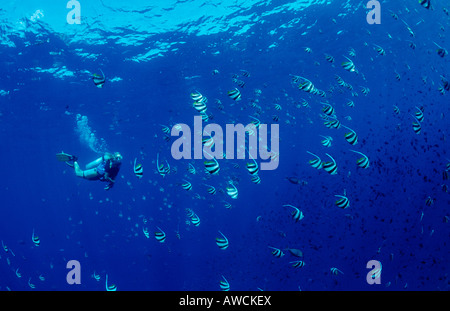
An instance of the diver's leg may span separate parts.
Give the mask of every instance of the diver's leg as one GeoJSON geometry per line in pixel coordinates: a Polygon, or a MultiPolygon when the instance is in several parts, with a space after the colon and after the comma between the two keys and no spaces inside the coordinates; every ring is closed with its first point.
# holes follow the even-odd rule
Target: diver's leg
{"type": "Polygon", "coordinates": [[[83,172],[84,174],[83,169],[82,171],[78,163],[79,162],[74,162],[73,165],[74,163],[74,170],[77,177],[79,177],[84,178],[83,172]]]}
{"type": "Polygon", "coordinates": [[[84,176],[83,178],[90,180],[97,180],[99,177],[98,173],[96,168],[92,168],[94,169],[91,169],[83,171],[84,176]]]}
{"type": "Polygon", "coordinates": [[[74,168],[76,176],[80,177],[85,179],[92,180],[98,179],[98,174],[96,168],[87,170],[82,170],[77,162],[74,162],[74,168]]]}
{"type": "MultiPolygon", "coordinates": [[[[79,159],[75,156],[63,154],[65,155],[63,156],[70,158],[66,161],[65,162],[66,164],[71,167],[74,168],[74,166],[73,162],[75,162],[79,159]]],[[[60,159],[62,156],[63,155],[59,155],[60,159]]]]}
{"type": "Polygon", "coordinates": [[[103,159],[103,157],[101,157],[93,161],[86,165],[86,169],[91,169],[96,167],[102,163],[103,159]]]}

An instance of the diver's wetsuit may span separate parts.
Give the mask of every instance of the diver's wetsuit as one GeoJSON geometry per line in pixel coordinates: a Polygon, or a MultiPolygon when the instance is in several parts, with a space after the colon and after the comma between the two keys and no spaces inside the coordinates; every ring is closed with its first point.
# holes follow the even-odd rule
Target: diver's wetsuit
{"type": "Polygon", "coordinates": [[[112,159],[107,159],[109,160],[103,161],[96,167],[98,179],[101,181],[109,181],[109,183],[108,187],[111,188],[114,184],[113,180],[114,181],[120,169],[121,163],[114,162],[112,159]],[[106,172],[107,173],[107,177],[109,178],[106,178],[106,172]]]}

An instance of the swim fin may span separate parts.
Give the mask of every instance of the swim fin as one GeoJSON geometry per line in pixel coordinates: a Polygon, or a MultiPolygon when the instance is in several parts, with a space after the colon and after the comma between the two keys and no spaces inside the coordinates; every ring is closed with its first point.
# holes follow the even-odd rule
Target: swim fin
{"type": "Polygon", "coordinates": [[[62,152],[61,153],[57,153],[56,156],[57,160],[63,162],[76,161],[78,157],[62,152]]]}

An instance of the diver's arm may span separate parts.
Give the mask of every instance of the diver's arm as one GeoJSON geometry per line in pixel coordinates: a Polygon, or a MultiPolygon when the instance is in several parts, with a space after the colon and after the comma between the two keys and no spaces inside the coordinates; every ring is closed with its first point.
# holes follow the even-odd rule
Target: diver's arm
{"type": "Polygon", "coordinates": [[[111,181],[104,189],[104,190],[108,190],[112,188],[114,185],[113,181],[112,183],[111,181]]]}
{"type": "Polygon", "coordinates": [[[107,181],[109,181],[109,184],[103,189],[107,190],[111,189],[114,186],[115,180],[109,177],[109,174],[106,172],[104,176],[107,181]]]}

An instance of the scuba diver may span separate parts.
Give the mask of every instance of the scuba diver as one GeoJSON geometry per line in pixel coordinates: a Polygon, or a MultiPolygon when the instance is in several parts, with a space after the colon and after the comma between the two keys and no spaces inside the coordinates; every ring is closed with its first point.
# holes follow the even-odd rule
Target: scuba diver
{"type": "Polygon", "coordinates": [[[71,155],[61,152],[56,155],[57,159],[62,162],[64,162],[71,167],[73,167],[75,172],[76,176],[89,180],[98,180],[110,183],[103,189],[108,190],[112,188],[115,182],[115,179],[120,169],[122,158],[121,154],[118,151],[112,154],[107,152],[101,157],[93,161],[86,165],[86,169],[82,170],[77,162],[78,158],[75,156],[71,155]]]}

